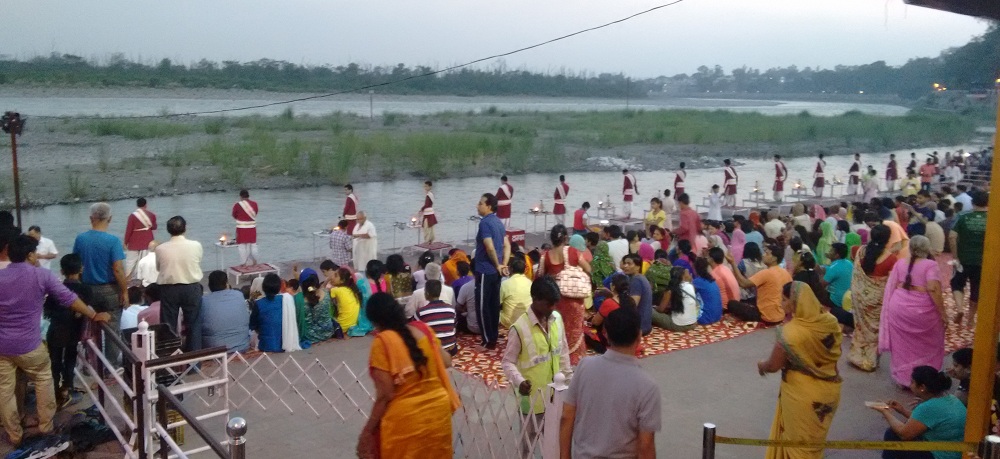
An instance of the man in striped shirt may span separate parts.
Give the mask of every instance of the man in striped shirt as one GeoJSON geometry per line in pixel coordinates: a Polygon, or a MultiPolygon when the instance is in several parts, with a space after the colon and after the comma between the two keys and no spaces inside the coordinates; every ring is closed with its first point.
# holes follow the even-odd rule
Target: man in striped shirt
{"type": "Polygon", "coordinates": [[[417,319],[425,323],[433,330],[440,341],[444,350],[453,356],[457,353],[456,321],[457,317],[455,307],[439,299],[442,291],[442,284],[440,280],[428,280],[425,285],[423,293],[428,303],[418,308],[416,314],[417,319]]]}

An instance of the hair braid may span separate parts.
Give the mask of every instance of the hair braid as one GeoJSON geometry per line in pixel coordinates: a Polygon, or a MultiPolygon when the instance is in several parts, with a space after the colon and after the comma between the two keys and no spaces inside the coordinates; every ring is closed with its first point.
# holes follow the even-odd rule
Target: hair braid
{"type": "Polygon", "coordinates": [[[905,280],[903,284],[903,289],[909,290],[912,286],[912,271],[914,264],[916,260],[916,256],[911,255],[905,280]]]}

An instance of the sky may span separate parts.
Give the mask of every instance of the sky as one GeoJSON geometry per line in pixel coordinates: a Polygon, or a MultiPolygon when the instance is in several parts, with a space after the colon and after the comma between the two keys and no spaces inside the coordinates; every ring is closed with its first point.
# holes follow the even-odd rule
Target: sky
{"type": "MultiPolygon", "coordinates": [[[[377,66],[403,64],[440,68],[502,53],[627,16],[672,0],[513,0],[499,1],[453,0],[394,1],[376,0],[170,0],[33,0],[5,2],[0,21],[0,54],[23,59],[54,52],[76,54],[89,59],[106,60],[114,53],[123,53],[127,59],[155,62],[165,57],[186,65],[201,59],[249,61],[265,58],[313,65],[359,63],[377,66]]],[[[934,57],[946,48],[960,46],[986,30],[988,24],[982,20],[905,4],[898,0],[684,0],[680,3],[612,26],[504,58],[505,68],[547,72],[623,73],[638,78],[695,72],[699,65],[721,65],[726,71],[743,66],[763,69],[788,66],[832,68],[837,65],[859,65],[881,60],[899,66],[912,57],[934,57]]]]}

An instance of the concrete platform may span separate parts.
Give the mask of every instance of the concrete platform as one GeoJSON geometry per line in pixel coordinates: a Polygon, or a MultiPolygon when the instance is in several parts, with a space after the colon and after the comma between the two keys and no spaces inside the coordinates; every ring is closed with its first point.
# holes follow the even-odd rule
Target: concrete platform
{"type": "MultiPolygon", "coordinates": [[[[763,378],[757,375],[755,362],[766,357],[774,344],[774,330],[764,330],[724,342],[642,359],[642,366],[661,384],[663,428],[657,437],[658,458],[701,458],[701,427],[704,422],[717,423],[719,435],[758,438],[767,438],[775,409],[781,375],[773,374],[763,378]]],[[[362,419],[356,417],[346,422],[328,416],[318,419],[307,413],[291,416],[285,413],[270,415],[255,411],[242,413],[249,423],[248,444],[255,457],[320,457],[353,458],[353,450],[362,419]]],[[[912,397],[895,388],[888,373],[888,356],[883,356],[883,368],[871,374],[858,371],[848,366],[843,358],[840,367],[844,380],[841,405],[833,421],[830,439],[847,440],[880,440],[886,424],[878,413],[864,406],[864,401],[894,398],[907,403],[912,397]]],[[[332,343],[305,351],[324,362],[346,361],[355,370],[365,368],[370,337],[332,343]]],[[[733,459],[764,457],[764,448],[719,445],[716,457],[733,459]]],[[[849,451],[829,451],[826,458],[877,458],[879,452],[849,451]]]]}

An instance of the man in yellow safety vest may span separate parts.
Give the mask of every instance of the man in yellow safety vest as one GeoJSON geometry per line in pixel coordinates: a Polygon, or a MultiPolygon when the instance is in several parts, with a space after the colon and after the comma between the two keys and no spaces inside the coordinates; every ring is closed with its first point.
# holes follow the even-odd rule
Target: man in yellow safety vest
{"type": "Polygon", "coordinates": [[[530,291],[532,302],[527,311],[511,327],[502,361],[502,370],[519,396],[523,427],[527,432],[523,435],[522,452],[527,458],[534,449],[543,423],[545,392],[548,384],[552,383],[556,374],[562,372],[568,379],[572,371],[562,318],[554,309],[561,297],[558,286],[553,278],[547,276],[533,281],[530,291]]]}

